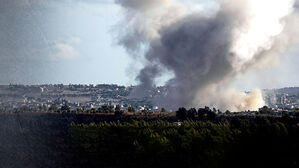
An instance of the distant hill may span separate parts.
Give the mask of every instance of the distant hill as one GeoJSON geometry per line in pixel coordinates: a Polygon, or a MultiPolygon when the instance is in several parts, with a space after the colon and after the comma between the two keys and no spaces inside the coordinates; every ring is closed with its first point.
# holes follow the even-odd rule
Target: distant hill
{"type": "Polygon", "coordinates": [[[0,106],[11,107],[20,107],[26,105],[32,107],[38,107],[42,105],[45,105],[49,107],[52,103],[59,105],[67,104],[74,108],[80,107],[93,108],[97,108],[104,104],[113,105],[118,105],[131,106],[135,107],[142,106],[152,107],[153,106],[151,102],[152,98],[163,93],[164,90],[158,87],[148,91],[148,94],[141,98],[134,98],[130,96],[131,93],[135,86],[124,86],[104,84],[94,85],[74,85],[50,84],[48,85],[0,85],[0,106]]]}
{"type": "Polygon", "coordinates": [[[264,91],[267,95],[267,93],[270,94],[268,93],[277,94],[283,94],[294,95],[298,95],[299,93],[299,87],[284,87],[286,88],[271,89],[265,89],[264,91]]]}

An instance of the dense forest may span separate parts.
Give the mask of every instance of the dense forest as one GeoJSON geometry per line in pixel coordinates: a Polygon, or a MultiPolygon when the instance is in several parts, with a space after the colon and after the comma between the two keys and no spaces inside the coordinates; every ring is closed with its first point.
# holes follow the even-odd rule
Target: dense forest
{"type": "Polygon", "coordinates": [[[72,126],[74,144],[80,152],[80,158],[83,159],[88,167],[189,167],[288,167],[298,167],[299,156],[298,152],[299,148],[299,126],[292,121],[286,118],[280,120],[263,118],[249,119],[244,119],[238,118],[230,121],[223,121],[215,123],[208,121],[188,121],[171,123],[166,121],[154,121],[148,122],[142,121],[124,122],[104,122],[96,124],[92,123],[88,125],[81,124],[72,126]]]}
{"type": "Polygon", "coordinates": [[[144,115],[140,117],[117,114],[113,115],[81,114],[63,112],[59,113],[0,113],[0,162],[3,167],[26,167],[30,168],[45,167],[71,168],[88,167],[199,167],[205,168],[224,167],[299,167],[299,116],[284,115],[279,117],[269,115],[245,116],[217,115],[209,108],[191,109],[180,108],[176,111],[176,116],[152,117],[144,115]]]}

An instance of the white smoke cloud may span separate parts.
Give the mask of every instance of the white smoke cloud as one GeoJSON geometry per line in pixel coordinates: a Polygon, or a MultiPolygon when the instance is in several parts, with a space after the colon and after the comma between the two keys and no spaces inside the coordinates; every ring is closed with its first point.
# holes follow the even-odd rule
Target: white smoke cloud
{"type": "Polygon", "coordinates": [[[282,19],[288,15],[292,12],[293,8],[294,0],[278,0],[274,1],[264,0],[263,1],[257,0],[250,0],[243,9],[245,8],[246,14],[243,22],[239,25],[235,27],[233,31],[234,37],[234,41],[232,45],[231,52],[235,53],[234,64],[243,64],[253,59],[259,52],[271,49],[276,36],[280,34],[284,28],[284,22],[282,19]]]}
{"type": "Polygon", "coordinates": [[[124,8],[128,16],[124,22],[126,26],[120,39],[120,43],[126,47],[131,54],[140,50],[141,46],[146,46],[145,58],[148,61],[137,77],[140,83],[139,87],[133,93],[138,95],[155,85],[155,79],[163,74],[165,69],[174,73],[174,77],[167,82],[168,94],[164,97],[157,98],[157,103],[163,106],[173,107],[184,106],[190,107],[195,106],[212,105],[224,110],[228,109],[233,111],[246,110],[256,110],[264,104],[260,90],[255,89],[250,93],[244,93],[231,88],[230,84],[235,80],[236,76],[260,65],[267,65],[269,60],[282,54],[289,47],[298,42],[295,35],[299,32],[296,28],[298,23],[298,6],[294,0],[221,0],[217,1],[219,7],[214,14],[207,14],[202,10],[194,10],[184,3],[174,0],[153,1],[147,0],[116,0],[124,8]]]}
{"type": "Polygon", "coordinates": [[[258,89],[254,89],[249,93],[241,92],[233,88],[225,87],[219,87],[219,86],[215,84],[211,84],[205,88],[200,90],[194,100],[193,103],[194,104],[202,107],[208,105],[212,107],[218,107],[222,109],[220,110],[229,110],[235,112],[251,110],[258,110],[256,109],[265,105],[265,103],[263,100],[262,92],[258,89]]]}

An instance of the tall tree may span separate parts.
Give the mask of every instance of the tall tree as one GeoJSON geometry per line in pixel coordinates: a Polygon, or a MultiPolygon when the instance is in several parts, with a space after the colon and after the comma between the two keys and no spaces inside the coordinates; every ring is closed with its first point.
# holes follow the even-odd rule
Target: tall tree
{"type": "Polygon", "coordinates": [[[177,110],[179,111],[176,111],[176,117],[181,120],[186,120],[187,118],[187,110],[183,107],[182,107],[177,110]]]}

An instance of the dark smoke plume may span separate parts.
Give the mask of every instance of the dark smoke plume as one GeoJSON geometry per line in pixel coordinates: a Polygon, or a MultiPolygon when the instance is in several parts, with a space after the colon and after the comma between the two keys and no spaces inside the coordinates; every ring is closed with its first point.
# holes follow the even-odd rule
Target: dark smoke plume
{"type": "Polygon", "coordinates": [[[279,55],[292,45],[298,42],[292,37],[299,32],[295,27],[294,19],[298,21],[296,2],[292,0],[279,0],[275,1],[263,0],[217,0],[219,9],[212,15],[208,15],[201,11],[190,10],[190,6],[186,5],[182,2],[174,0],[164,0],[160,1],[144,0],[117,0],[116,2],[126,9],[127,15],[126,26],[128,31],[120,39],[120,43],[126,47],[129,52],[133,53],[140,50],[144,45],[147,49],[144,55],[147,61],[146,65],[140,72],[137,79],[140,83],[133,94],[139,96],[144,95],[145,91],[154,87],[156,78],[163,75],[166,71],[171,71],[175,76],[165,84],[168,91],[167,95],[156,98],[156,103],[162,106],[175,108],[181,106],[185,107],[210,105],[225,110],[227,109],[235,111],[242,110],[255,110],[265,104],[259,89],[255,89],[248,93],[240,92],[230,87],[230,83],[234,80],[236,76],[262,63],[265,64],[267,59],[279,55]]]}

